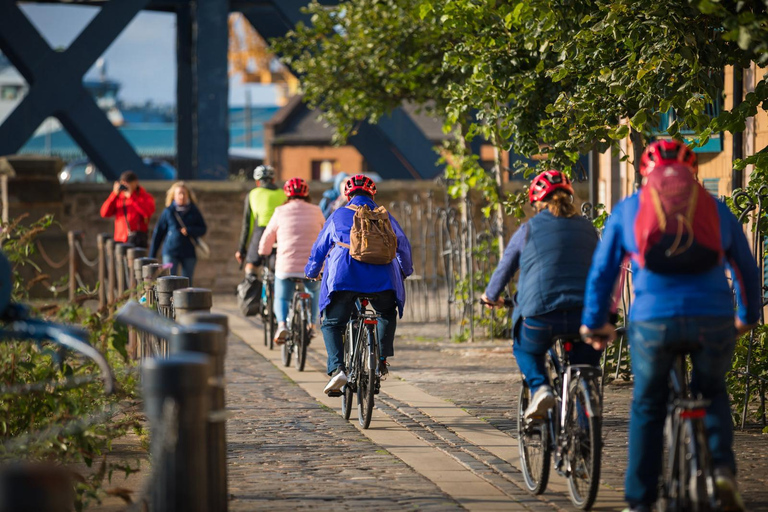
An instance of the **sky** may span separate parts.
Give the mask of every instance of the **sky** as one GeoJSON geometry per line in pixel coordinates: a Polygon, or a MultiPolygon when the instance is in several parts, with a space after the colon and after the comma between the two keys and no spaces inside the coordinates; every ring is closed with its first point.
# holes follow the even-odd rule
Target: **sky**
{"type": "MultiPolygon", "coordinates": [[[[102,56],[105,60],[108,77],[121,83],[120,99],[130,103],[143,103],[149,100],[161,104],[175,104],[176,73],[175,56],[175,14],[142,11],[124,30],[102,56]]],[[[53,47],[67,47],[98,12],[98,8],[41,4],[21,4],[21,8],[44,38],[53,47]]],[[[251,91],[252,104],[257,105],[271,105],[275,103],[275,87],[254,84],[242,85],[236,77],[230,81],[230,104],[239,105],[245,96],[243,89],[247,86],[251,91]]],[[[85,77],[97,77],[98,73],[94,66],[85,77]]]]}

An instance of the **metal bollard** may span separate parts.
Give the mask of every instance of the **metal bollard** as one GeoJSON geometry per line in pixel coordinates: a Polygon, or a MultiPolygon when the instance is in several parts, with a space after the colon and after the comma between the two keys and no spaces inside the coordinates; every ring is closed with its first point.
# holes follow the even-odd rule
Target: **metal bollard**
{"type": "Polygon", "coordinates": [[[157,298],[158,311],[166,317],[172,319],[174,318],[173,301],[173,291],[189,287],[189,278],[181,276],[164,276],[157,279],[155,286],[157,298]]]}
{"type": "Polygon", "coordinates": [[[220,325],[224,330],[225,339],[229,336],[228,316],[223,314],[198,311],[199,312],[192,312],[184,314],[181,316],[176,318],[177,323],[184,325],[189,325],[199,323],[220,325]]]}
{"type": "MultiPolygon", "coordinates": [[[[144,296],[146,300],[145,306],[152,310],[156,310],[155,282],[158,277],[167,276],[169,271],[158,263],[151,263],[142,267],[142,277],[144,292],[144,296]]],[[[139,336],[142,343],[142,354],[165,357],[168,353],[167,340],[148,333],[143,333],[139,336]]]]}
{"type": "Polygon", "coordinates": [[[210,409],[209,379],[211,374],[211,359],[201,354],[183,353],[164,359],[146,359],[142,365],[142,377],[145,408],[151,427],[151,450],[154,482],[152,486],[150,510],[158,512],[202,512],[208,509],[208,475],[206,445],[207,420],[210,409]]]}
{"type": "MultiPolygon", "coordinates": [[[[225,328],[221,324],[205,323],[192,323],[186,325],[176,334],[172,336],[170,342],[171,354],[179,354],[187,352],[201,353],[209,356],[212,362],[212,377],[210,383],[211,410],[208,419],[207,441],[208,483],[208,510],[214,512],[226,512],[228,504],[226,465],[226,427],[224,366],[226,350],[225,328]]],[[[187,318],[192,315],[188,315],[181,318],[187,318]]]]}
{"type": "Polygon", "coordinates": [[[143,291],[143,280],[142,267],[149,264],[158,263],[158,260],[154,258],[145,257],[142,257],[134,259],[133,266],[134,279],[136,284],[136,287],[139,288],[139,296],[143,291]]]}
{"type": "Polygon", "coordinates": [[[117,291],[118,297],[122,297],[127,288],[126,275],[130,269],[126,269],[126,263],[127,251],[134,245],[126,243],[115,243],[115,263],[117,286],[117,291]]]}
{"type": "Polygon", "coordinates": [[[191,312],[209,312],[212,305],[212,294],[211,290],[202,288],[195,288],[191,287],[186,289],[175,290],[173,293],[173,300],[175,316],[178,317],[191,312]]]}

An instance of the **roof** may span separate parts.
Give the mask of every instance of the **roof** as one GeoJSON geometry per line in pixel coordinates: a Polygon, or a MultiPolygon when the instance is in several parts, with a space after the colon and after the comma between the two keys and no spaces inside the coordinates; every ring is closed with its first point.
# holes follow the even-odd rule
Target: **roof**
{"type": "MultiPolygon", "coordinates": [[[[276,112],[273,116],[265,125],[274,129],[273,145],[300,145],[304,144],[315,145],[331,145],[334,130],[319,119],[321,111],[310,109],[303,101],[302,96],[296,95],[290,99],[286,105],[276,112]]],[[[421,130],[429,140],[436,144],[440,143],[448,137],[442,130],[442,121],[429,116],[425,112],[417,113],[418,107],[411,104],[404,104],[403,109],[421,130]]]]}

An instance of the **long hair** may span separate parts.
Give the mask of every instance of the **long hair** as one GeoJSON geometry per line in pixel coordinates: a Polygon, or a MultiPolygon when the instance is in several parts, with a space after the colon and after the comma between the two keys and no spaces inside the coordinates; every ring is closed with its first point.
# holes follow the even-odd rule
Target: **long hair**
{"type": "Polygon", "coordinates": [[[180,187],[184,188],[187,191],[190,203],[195,205],[197,202],[196,196],[194,192],[188,187],[184,181],[178,181],[173,184],[168,190],[166,194],[166,198],[165,205],[170,206],[173,201],[176,189],[180,187]]]}
{"type": "Polygon", "coordinates": [[[567,191],[560,189],[561,190],[556,190],[542,201],[538,201],[535,205],[538,212],[546,208],[556,217],[562,217],[569,218],[575,216],[578,212],[573,202],[573,198],[567,191]]]}

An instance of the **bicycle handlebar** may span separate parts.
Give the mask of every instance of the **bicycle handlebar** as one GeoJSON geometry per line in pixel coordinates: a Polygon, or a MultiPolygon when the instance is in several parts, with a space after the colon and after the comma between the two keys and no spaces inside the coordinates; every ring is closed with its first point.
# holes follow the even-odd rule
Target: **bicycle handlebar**
{"type": "Polygon", "coordinates": [[[115,390],[115,379],[111,368],[103,355],[88,342],[88,332],[80,328],[45,321],[37,319],[20,319],[10,323],[7,328],[0,330],[0,338],[15,340],[25,340],[32,339],[36,341],[51,341],[62,346],[81,353],[95,362],[99,368],[104,385],[106,394],[112,394],[115,390]]]}
{"type": "MultiPolygon", "coordinates": [[[[509,297],[505,297],[503,307],[513,307],[514,303],[513,299],[509,297]]],[[[477,302],[483,305],[495,307],[501,307],[494,303],[488,302],[485,301],[481,299],[477,299],[477,302]]]]}

